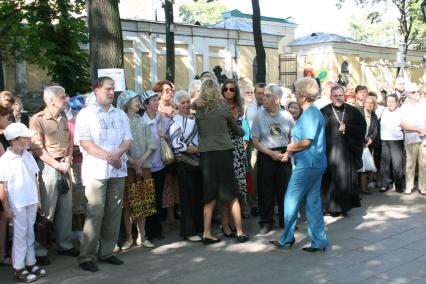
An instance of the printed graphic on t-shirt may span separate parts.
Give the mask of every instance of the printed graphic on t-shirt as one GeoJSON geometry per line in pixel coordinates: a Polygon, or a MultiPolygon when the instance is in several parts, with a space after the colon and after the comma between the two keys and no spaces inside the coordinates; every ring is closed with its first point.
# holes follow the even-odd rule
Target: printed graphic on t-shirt
{"type": "Polygon", "coordinates": [[[282,131],[280,127],[280,123],[273,123],[269,125],[270,133],[273,139],[277,140],[281,139],[282,135],[281,136],[282,131]]]}

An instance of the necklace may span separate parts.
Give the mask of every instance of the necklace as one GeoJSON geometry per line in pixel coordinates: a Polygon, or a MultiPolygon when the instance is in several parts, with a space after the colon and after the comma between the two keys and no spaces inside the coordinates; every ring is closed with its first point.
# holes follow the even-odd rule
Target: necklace
{"type": "Polygon", "coordinates": [[[343,110],[342,119],[340,120],[334,107],[335,106],[331,106],[334,114],[339,124],[340,125],[339,130],[342,131],[343,134],[345,134],[345,131],[341,130],[343,125],[344,125],[343,122],[345,114],[345,112],[346,108],[344,106],[343,110]]]}

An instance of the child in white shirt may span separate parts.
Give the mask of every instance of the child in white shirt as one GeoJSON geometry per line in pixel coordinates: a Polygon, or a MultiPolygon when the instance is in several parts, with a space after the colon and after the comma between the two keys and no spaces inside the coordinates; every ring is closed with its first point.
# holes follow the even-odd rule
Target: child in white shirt
{"type": "Polygon", "coordinates": [[[39,169],[32,155],[27,151],[33,131],[29,130],[23,123],[12,123],[4,131],[5,138],[10,142],[11,146],[0,158],[0,197],[4,210],[4,216],[9,219],[13,220],[13,229],[12,264],[15,271],[15,276],[21,281],[26,283],[35,281],[41,277],[46,276],[46,271],[36,265],[34,246],[35,239],[34,234],[34,225],[38,208],[39,200],[38,187],[36,177],[39,169]]]}

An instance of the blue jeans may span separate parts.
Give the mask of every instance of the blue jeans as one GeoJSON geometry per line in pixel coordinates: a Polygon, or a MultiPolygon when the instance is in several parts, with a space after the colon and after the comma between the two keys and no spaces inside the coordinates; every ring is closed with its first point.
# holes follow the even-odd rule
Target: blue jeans
{"type": "Polygon", "coordinates": [[[292,173],[285,197],[284,202],[284,231],[280,238],[280,243],[283,244],[294,240],[294,233],[296,226],[298,211],[303,198],[305,202],[305,208],[308,225],[308,234],[311,240],[311,247],[318,248],[327,247],[329,244],[324,228],[324,221],[323,217],[321,197],[320,193],[322,176],[325,169],[315,168],[297,168],[297,166],[292,173]]]}

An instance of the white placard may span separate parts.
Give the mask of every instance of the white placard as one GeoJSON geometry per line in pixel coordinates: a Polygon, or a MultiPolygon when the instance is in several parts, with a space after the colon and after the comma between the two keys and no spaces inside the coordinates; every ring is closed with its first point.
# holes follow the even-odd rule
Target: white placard
{"type": "Polygon", "coordinates": [[[106,76],[112,78],[114,81],[114,87],[115,87],[114,91],[117,92],[125,91],[126,89],[125,78],[124,69],[119,69],[112,68],[108,69],[98,69],[98,77],[102,77],[106,76]]]}

